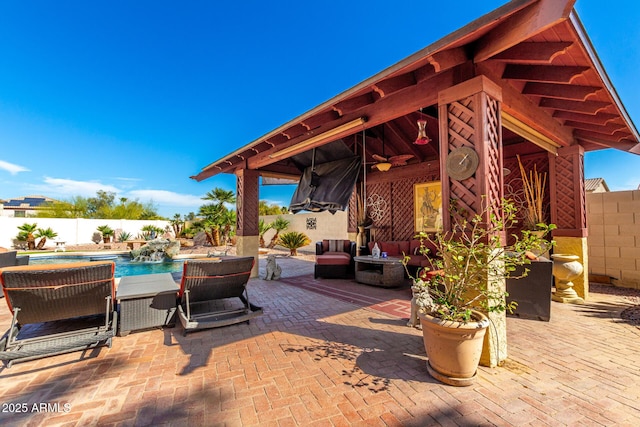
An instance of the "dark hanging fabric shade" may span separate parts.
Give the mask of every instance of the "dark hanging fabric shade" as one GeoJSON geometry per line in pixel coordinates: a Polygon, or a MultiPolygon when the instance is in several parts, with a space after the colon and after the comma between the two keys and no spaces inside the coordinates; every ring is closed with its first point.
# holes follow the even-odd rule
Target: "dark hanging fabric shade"
{"type": "Polygon", "coordinates": [[[305,168],[297,188],[292,198],[289,209],[294,213],[302,211],[309,211],[313,212],[328,211],[334,213],[339,210],[345,210],[348,206],[361,166],[361,157],[352,155],[346,158],[312,165],[305,168]]]}

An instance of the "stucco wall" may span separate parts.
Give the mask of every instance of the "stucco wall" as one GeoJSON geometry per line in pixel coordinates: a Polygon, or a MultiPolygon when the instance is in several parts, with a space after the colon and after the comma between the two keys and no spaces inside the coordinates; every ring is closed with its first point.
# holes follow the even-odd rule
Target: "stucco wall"
{"type": "MultiPolygon", "coordinates": [[[[46,218],[24,218],[0,217],[0,247],[12,248],[13,240],[19,231],[17,227],[25,223],[37,223],[39,228],[46,228],[50,227],[59,235],[55,240],[65,241],[69,245],[92,243],[92,237],[98,226],[108,224],[112,229],[126,231],[130,233],[135,237],[145,225],[154,225],[163,229],[171,223],[167,221],[106,220],[102,219],[68,219],[46,218]]],[[[290,225],[286,231],[296,231],[303,232],[309,236],[313,243],[300,249],[304,252],[315,252],[315,242],[324,239],[347,239],[347,213],[339,211],[334,215],[328,212],[318,213],[307,213],[260,216],[268,223],[280,216],[289,221],[290,225]]],[[[269,243],[275,231],[269,230],[265,235],[265,242],[269,243]]],[[[50,240],[47,247],[55,247],[54,241],[50,240]]]]}
{"type": "Polygon", "coordinates": [[[615,285],[640,289],[640,190],[592,193],[586,195],[587,211],[589,264],[589,274],[594,275],[610,276],[615,285]]]}
{"type": "MultiPolygon", "coordinates": [[[[347,228],[348,217],[347,212],[339,211],[332,215],[330,212],[314,213],[306,213],[275,215],[260,216],[267,223],[273,222],[279,215],[290,222],[290,226],[283,232],[292,231],[304,232],[311,240],[311,244],[299,249],[299,251],[315,253],[315,242],[325,239],[348,239],[347,228]]],[[[270,230],[265,233],[264,239],[267,246],[276,231],[270,230]]]]}
{"type": "MultiPolygon", "coordinates": [[[[170,224],[168,221],[117,220],[97,219],[73,219],[51,218],[26,218],[0,217],[0,247],[9,248],[13,248],[13,241],[19,232],[18,227],[26,223],[32,224],[36,223],[39,228],[50,228],[59,235],[55,240],[64,241],[69,245],[84,244],[93,243],[92,240],[93,233],[97,231],[97,227],[103,225],[109,225],[112,229],[124,231],[131,233],[134,238],[140,233],[143,226],[148,225],[154,225],[163,229],[170,224]]],[[[53,239],[49,239],[47,246],[55,246],[53,239]]]]}

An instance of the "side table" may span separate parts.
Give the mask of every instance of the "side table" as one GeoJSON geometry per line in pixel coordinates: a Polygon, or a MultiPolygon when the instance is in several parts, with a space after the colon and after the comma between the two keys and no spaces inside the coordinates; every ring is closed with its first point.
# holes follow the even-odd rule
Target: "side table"
{"type": "Polygon", "coordinates": [[[400,258],[395,258],[391,257],[385,258],[374,258],[370,256],[358,256],[354,257],[355,265],[355,278],[357,282],[382,287],[396,287],[401,286],[404,282],[404,273],[405,271],[400,258]]]}
{"type": "Polygon", "coordinates": [[[175,325],[176,318],[177,294],[179,288],[170,273],[151,274],[122,277],[117,289],[116,296],[119,306],[120,319],[118,336],[125,336],[132,331],[150,328],[175,325]]]}

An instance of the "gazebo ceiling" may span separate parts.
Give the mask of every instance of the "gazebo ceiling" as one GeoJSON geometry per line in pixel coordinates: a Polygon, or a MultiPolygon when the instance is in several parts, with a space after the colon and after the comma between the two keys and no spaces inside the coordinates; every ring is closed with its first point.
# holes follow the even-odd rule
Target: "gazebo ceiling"
{"type": "Polygon", "coordinates": [[[373,154],[382,154],[384,137],[384,154],[388,156],[404,154],[414,155],[409,163],[430,161],[439,158],[437,106],[439,91],[479,75],[485,75],[502,87],[503,143],[507,152],[528,140],[550,151],[565,146],[580,144],[586,151],[613,148],[640,154],[639,135],[606,74],[573,8],[574,0],[514,0],[252,142],[207,166],[193,178],[199,181],[220,173],[232,173],[241,168],[259,169],[263,175],[278,176],[300,175],[300,171],[288,157],[341,138],[355,153],[362,154],[362,138],[365,134],[366,163],[374,163],[373,154]],[[427,119],[427,133],[433,141],[426,145],[413,145],[418,132],[417,121],[420,117],[427,119]],[[349,124],[360,117],[366,121],[354,127],[349,124]]]}

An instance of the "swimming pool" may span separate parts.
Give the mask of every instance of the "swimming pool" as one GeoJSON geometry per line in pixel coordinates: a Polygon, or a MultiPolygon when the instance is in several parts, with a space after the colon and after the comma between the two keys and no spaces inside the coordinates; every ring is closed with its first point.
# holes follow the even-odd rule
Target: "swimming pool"
{"type": "Polygon", "coordinates": [[[32,257],[29,261],[29,265],[40,265],[81,262],[94,261],[114,261],[116,266],[115,271],[115,277],[131,276],[135,275],[182,272],[184,260],[180,260],[157,263],[132,262],[129,256],[105,255],[88,255],[75,257],[65,256],[39,257],[32,257]]]}

